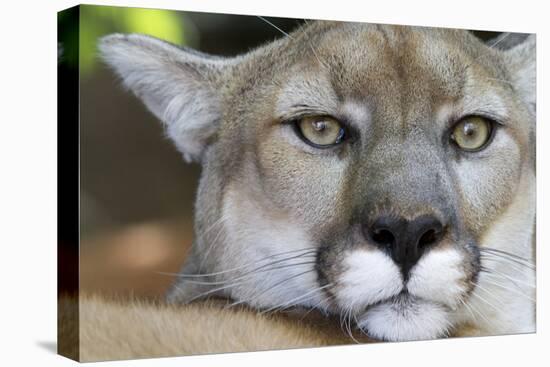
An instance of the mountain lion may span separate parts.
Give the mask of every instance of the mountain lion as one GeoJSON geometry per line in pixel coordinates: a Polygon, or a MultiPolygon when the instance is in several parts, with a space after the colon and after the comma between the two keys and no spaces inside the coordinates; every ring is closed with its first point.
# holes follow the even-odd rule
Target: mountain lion
{"type": "Polygon", "coordinates": [[[402,341],[465,335],[486,335],[535,332],[535,272],[534,268],[535,190],[535,36],[505,33],[488,44],[462,30],[320,21],[310,22],[282,38],[239,56],[226,58],[209,55],[143,35],[111,34],[100,41],[101,56],[164,125],[167,133],[187,161],[202,164],[202,175],[197,193],[193,250],[167,297],[170,307],[216,296],[231,300],[229,307],[245,305],[261,314],[284,310],[315,310],[341,319],[346,326],[375,340],[402,341]]]}

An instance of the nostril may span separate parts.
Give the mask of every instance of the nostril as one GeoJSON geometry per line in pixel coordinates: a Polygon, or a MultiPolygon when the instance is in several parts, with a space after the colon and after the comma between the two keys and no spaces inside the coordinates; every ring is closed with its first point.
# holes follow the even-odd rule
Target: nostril
{"type": "Polygon", "coordinates": [[[438,240],[438,235],[436,231],[432,229],[426,231],[421,237],[418,243],[419,248],[425,247],[434,243],[438,240]]]}
{"type": "Polygon", "coordinates": [[[374,241],[379,244],[389,246],[393,245],[395,241],[395,238],[391,231],[390,231],[386,229],[376,229],[372,231],[371,236],[373,240],[374,241]]]}
{"type": "Polygon", "coordinates": [[[419,239],[417,245],[419,249],[427,248],[426,247],[436,243],[440,240],[443,235],[443,228],[440,223],[437,223],[423,233],[419,239]]]}
{"type": "Polygon", "coordinates": [[[401,269],[405,278],[408,277],[409,270],[415,265],[420,258],[429,248],[437,246],[445,235],[447,231],[447,227],[436,217],[432,215],[422,215],[412,219],[399,216],[382,216],[377,218],[372,222],[366,222],[362,229],[363,234],[366,239],[387,253],[401,269]]]}

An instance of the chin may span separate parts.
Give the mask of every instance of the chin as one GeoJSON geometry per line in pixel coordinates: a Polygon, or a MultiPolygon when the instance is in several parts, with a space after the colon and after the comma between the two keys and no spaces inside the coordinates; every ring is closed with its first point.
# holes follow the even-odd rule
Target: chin
{"type": "Polygon", "coordinates": [[[357,318],[358,326],[364,333],[373,338],[386,341],[403,341],[435,339],[447,336],[451,327],[450,316],[447,307],[441,304],[416,297],[403,293],[386,301],[370,306],[362,316],[357,318]]]}

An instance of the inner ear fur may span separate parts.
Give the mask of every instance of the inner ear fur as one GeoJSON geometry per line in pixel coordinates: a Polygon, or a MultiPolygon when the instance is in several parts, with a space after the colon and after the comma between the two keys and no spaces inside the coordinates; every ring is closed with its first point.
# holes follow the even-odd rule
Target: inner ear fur
{"type": "Polygon", "coordinates": [[[208,55],[188,48],[183,48],[149,36],[134,34],[113,34],[100,39],[99,46],[100,56],[120,77],[124,85],[140,98],[150,111],[165,124],[167,133],[187,161],[201,161],[206,146],[216,132],[221,116],[221,96],[219,92],[223,73],[235,60],[208,55]]]}

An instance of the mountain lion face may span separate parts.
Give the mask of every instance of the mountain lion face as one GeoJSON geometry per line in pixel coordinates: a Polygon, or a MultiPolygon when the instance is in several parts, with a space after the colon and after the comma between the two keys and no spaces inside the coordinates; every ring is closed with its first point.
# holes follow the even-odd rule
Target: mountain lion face
{"type": "Polygon", "coordinates": [[[213,295],[221,295],[265,311],[300,306],[338,314],[372,337],[387,340],[429,339],[450,334],[467,324],[482,334],[534,331],[532,244],[535,209],[534,137],[535,133],[535,38],[506,34],[489,47],[466,31],[317,21],[245,55],[227,59],[210,56],[141,35],[111,35],[101,41],[102,56],[118,73],[126,84],[166,126],[167,132],[186,159],[202,163],[203,171],[196,203],[196,237],[193,252],[168,298],[173,301],[186,302],[213,295]]]}

